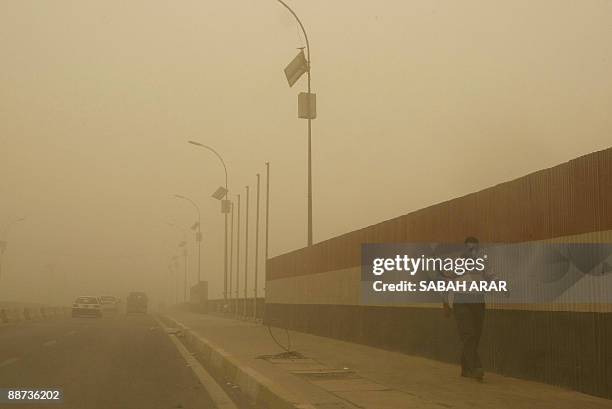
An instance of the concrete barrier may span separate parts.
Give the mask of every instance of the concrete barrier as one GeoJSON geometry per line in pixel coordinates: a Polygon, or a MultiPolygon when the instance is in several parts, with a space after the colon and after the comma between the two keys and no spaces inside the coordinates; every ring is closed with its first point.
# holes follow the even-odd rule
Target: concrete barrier
{"type": "Polygon", "coordinates": [[[240,315],[252,318],[256,314],[256,319],[263,319],[264,315],[265,302],[265,298],[259,296],[257,299],[251,298],[243,299],[245,298],[223,300],[225,299],[220,299],[208,300],[208,312],[223,313],[235,314],[236,312],[240,315]]]}
{"type": "Polygon", "coordinates": [[[32,321],[36,321],[41,320],[41,313],[40,308],[34,307],[27,307],[23,309],[23,311],[24,319],[27,320],[32,321]]]}
{"type": "Polygon", "coordinates": [[[40,311],[41,318],[47,320],[51,319],[58,318],[57,312],[56,311],[56,307],[42,307],[41,306],[40,311]]]}
{"type": "Polygon", "coordinates": [[[12,308],[8,310],[9,314],[8,315],[9,322],[19,322],[25,319],[24,318],[23,310],[19,308],[12,308]]]}
{"type": "Polygon", "coordinates": [[[59,306],[30,306],[6,306],[0,307],[0,324],[16,323],[20,322],[29,321],[52,320],[67,317],[70,315],[70,308],[59,306]]]}
{"type": "Polygon", "coordinates": [[[248,396],[251,401],[268,409],[315,409],[310,405],[297,404],[295,397],[279,385],[247,366],[242,365],[230,354],[218,347],[211,345],[207,340],[203,339],[181,323],[166,315],[160,314],[159,319],[166,326],[177,330],[179,335],[187,345],[197,352],[204,361],[208,370],[225,380],[239,386],[242,391],[248,396]]]}

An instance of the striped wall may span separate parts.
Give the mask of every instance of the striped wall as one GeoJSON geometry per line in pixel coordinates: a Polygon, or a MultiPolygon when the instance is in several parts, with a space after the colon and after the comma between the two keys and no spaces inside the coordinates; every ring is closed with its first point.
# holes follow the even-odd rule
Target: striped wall
{"type": "MultiPolygon", "coordinates": [[[[612,242],[612,147],[475,193],[432,206],[267,260],[265,320],[297,330],[354,341],[452,362],[457,362],[458,342],[453,321],[444,319],[439,306],[381,307],[359,305],[361,243],[422,242],[462,242],[466,236],[477,236],[482,242],[507,243],[538,241],[560,241],[612,242]]],[[[612,315],[608,306],[567,304],[563,306],[494,306],[489,312],[481,346],[486,368],[500,373],[561,385],[612,399],[612,344],[612,315]]]]}
{"type": "Polygon", "coordinates": [[[360,244],[365,243],[406,242],[462,242],[467,235],[475,235],[481,242],[494,243],[508,243],[550,239],[558,237],[612,230],[612,148],[581,157],[549,169],[542,170],[512,181],[429,207],[321,242],[268,260],[266,281],[287,277],[293,277],[349,268],[360,265],[360,244]]]}

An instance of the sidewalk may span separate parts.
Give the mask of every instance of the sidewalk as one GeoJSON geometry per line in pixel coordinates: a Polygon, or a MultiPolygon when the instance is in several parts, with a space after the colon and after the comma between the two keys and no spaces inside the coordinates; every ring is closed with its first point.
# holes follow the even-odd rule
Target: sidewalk
{"type": "MultiPolygon", "coordinates": [[[[366,409],[446,409],[450,408],[465,409],[481,408],[492,409],[537,409],[542,408],[571,409],[612,408],[612,401],[540,383],[511,378],[489,373],[483,383],[460,377],[458,366],[361,345],[297,332],[291,332],[291,346],[307,358],[294,360],[280,359],[257,359],[262,355],[274,355],[284,352],[269,335],[267,326],[217,316],[178,311],[167,311],[163,315],[187,327],[188,338],[198,340],[207,345],[211,365],[221,369],[231,381],[240,385],[252,398],[264,403],[268,407],[285,407],[331,409],[361,408],[366,409]],[[281,401],[294,403],[290,405],[277,403],[281,401]]],[[[285,330],[272,328],[273,334],[281,343],[286,344],[285,330]]]]}

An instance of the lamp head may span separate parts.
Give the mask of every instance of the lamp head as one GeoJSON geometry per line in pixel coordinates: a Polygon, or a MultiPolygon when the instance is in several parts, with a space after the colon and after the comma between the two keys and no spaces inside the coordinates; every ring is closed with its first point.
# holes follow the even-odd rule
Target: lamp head
{"type": "Polygon", "coordinates": [[[226,195],[228,191],[225,187],[220,186],[212,195],[212,197],[218,200],[219,200],[223,199],[226,195]]]}

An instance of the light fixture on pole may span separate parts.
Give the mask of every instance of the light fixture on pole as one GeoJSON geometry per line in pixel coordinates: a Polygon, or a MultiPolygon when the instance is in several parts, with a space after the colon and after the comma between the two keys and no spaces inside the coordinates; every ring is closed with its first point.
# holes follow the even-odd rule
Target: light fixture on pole
{"type": "Polygon", "coordinates": [[[269,221],[270,199],[270,163],[266,161],[266,201],[265,216],[266,220],[265,229],[265,248],[264,252],[265,270],[264,274],[267,280],[267,264],[269,252],[269,221]]]}
{"type": "Polygon", "coordinates": [[[234,243],[234,210],[233,206],[230,206],[230,226],[229,249],[229,259],[228,282],[229,280],[228,287],[228,300],[226,300],[226,304],[229,310],[231,310],[233,304],[232,301],[233,276],[233,265],[234,243]]]}
{"type": "Polygon", "coordinates": [[[245,187],[246,191],[245,216],[245,250],[244,273],[244,298],[243,313],[245,318],[247,317],[248,283],[248,269],[249,247],[249,187],[248,185],[245,187]]]}
{"type": "Polygon", "coordinates": [[[227,189],[226,189],[223,187],[219,187],[211,196],[216,199],[219,200],[223,199],[227,193],[227,189]]]}
{"type": "Polygon", "coordinates": [[[200,210],[196,203],[191,199],[183,195],[175,194],[176,198],[184,200],[190,202],[197,212],[198,217],[198,221],[192,226],[192,230],[196,231],[195,240],[198,246],[198,285],[201,281],[201,244],[202,240],[201,227],[201,215],[200,210]]]}
{"type": "Polygon", "coordinates": [[[316,94],[311,92],[311,68],[310,45],[306,31],[301,21],[293,10],[282,0],[276,0],[281,4],[293,15],[302,30],[306,44],[306,55],[304,55],[304,49],[300,47],[300,52],[289,64],[285,69],[285,74],[290,87],[294,85],[305,72],[307,75],[307,93],[300,93],[298,96],[298,118],[307,119],[308,123],[308,185],[307,204],[308,212],[307,243],[310,247],[313,242],[312,200],[312,154],[311,121],[316,118],[316,94]]]}
{"type": "Polygon", "coordinates": [[[219,188],[213,193],[213,197],[221,201],[221,213],[224,214],[224,293],[224,300],[227,301],[228,270],[228,217],[231,207],[231,202],[227,199],[229,191],[228,186],[228,174],[227,167],[224,160],[216,150],[209,146],[196,141],[190,140],[188,143],[211,151],[220,161],[223,167],[225,175],[225,186],[219,188]]]}
{"type": "Polygon", "coordinates": [[[253,319],[256,320],[257,318],[257,309],[258,287],[258,283],[259,279],[258,276],[259,254],[259,237],[260,203],[260,175],[258,172],[256,175],[257,182],[256,187],[256,214],[255,243],[255,255],[254,278],[254,289],[253,312],[253,319]]]}
{"type": "Polygon", "coordinates": [[[172,259],[174,264],[175,280],[175,304],[178,304],[179,282],[179,274],[178,276],[179,260],[178,262],[179,257],[175,254],[172,259]]]}
{"type": "Polygon", "coordinates": [[[240,272],[240,224],[241,202],[241,198],[240,194],[237,194],[237,212],[236,243],[236,267],[235,294],[235,311],[236,316],[239,316],[239,294],[240,272]]]}
{"type": "Polygon", "coordinates": [[[183,248],[184,264],[184,295],[183,302],[187,302],[187,258],[188,254],[187,250],[186,241],[182,241],[179,243],[179,247],[183,248]]]}

